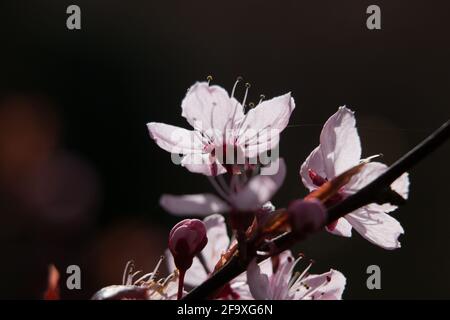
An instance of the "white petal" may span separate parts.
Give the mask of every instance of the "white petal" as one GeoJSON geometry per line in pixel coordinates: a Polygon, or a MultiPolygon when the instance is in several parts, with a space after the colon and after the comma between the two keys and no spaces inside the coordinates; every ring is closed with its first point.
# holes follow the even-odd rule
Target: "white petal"
{"type": "MultiPolygon", "coordinates": [[[[378,162],[372,162],[365,165],[359,174],[352,178],[352,180],[347,184],[346,191],[351,194],[356,192],[361,189],[374,180],[387,170],[388,168],[385,164],[378,162]]],[[[405,199],[408,199],[409,185],[410,183],[408,173],[405,173],[402,175],[391,184],[391,188],[395,191],[405,199]]],[[[391,212],[397,208],[396,206],[389,203],[386,203],[381,205],[377,204],[371,204],[370,207],[379,207],[379,211],[387,212],[391,212]]]]}
{"type": "Polygon", "coordinates": [[[312,191],[318,187],[313,184],[308,172],[311,169],[324,178],[328,176],[325,170],[324,161],[321,149],[320,145],[313,150],[307,158],[302,165],[300,169],[300,175],[303,183],[306,188],[312,191]]]}
{"type": "Polygon", "coordinates": [[[261,130],[268,128],[278,129],[281,132],[287,126],[291,114],[295,107],[295,103],[289,92],[287,94],[264,101],[254,108],[248,111],[246,118],[243,124],[242,128],[253,128],[261,130]]]}
{"type": "Polygon", "coordinates": [[[249,265],[247,269],[247,280],[250,291],[254,299],[258,300],[262,300],[271,299],[269,278],[266,274],[262,273],[260,268],[256,262],[255,258],[249,265]]]}
{"type": "Polygon", "coordinates": [[[303,299],[326,300],[341,300],[343,292],[345,288],[346,282],[346,278],[341,272],[331,269],[329,272],[318,275],[310,275],[301,282],[306,285],[311,289],[307,290],[297,282],[295,287],[291,288],[291,290],[301,289],[295,293],[295,299],[303,299]],[[317,291],[313,289],[318,288],[317,291]],[[311,293],[307,293],[308,290],[311,293]]]}
{"type": "Polygon", "coordinates": [[[391,188],[395,191],[405,199],[408,199],[409,193],[409,188],[410,182],[408,173],[404,173],[397,179],[391,184],[391,188]]]}
{"type": "Polygon", "coordinates": [[[260,153],[275,147],[278,143],[279,135],[286,127],[289,121],[290,116],[295,107],[295,103],[290,93],[283,95],[263,102],[254,108],[248,111],[242,124],[239,135],[238,144],[242,146],[247,144],[255,146],[259,145],[259,151],[260,153]]]}
{"type": "Polygon", "coordinates": [[[205,218],[204,221],[207,231],[207,235],[208,241],[206,246],[202,251],[203,258],[208,268],[210,273],[213,271],[222,254],[225,253],[229,246],[230,242],[228,235],[224,217],[218,214],[214,214],[205,218]]]}
{"type": "Polygon", "coordinates": [[[184,156],[181,162],[181,165],[186,168],[191,172],[196,173],[200,173],[209,176],[213,176],[222,174],[226,172],[226,170],[218,161],[213,158],[207,153],[191,153],[193,154],[188,154],[184,156]]]}
{"type": "Polygon", "coordinates": [[[251,179],[243,189],[236,194],[230,196],[232,202],[235,207],[242,211],[259,209],[265,202],[269,201],[283,183],[286,173],[286,167],[283,159],[280,158],[274,161],[273,161],[270,168],[263,168],[261,174],[251,179]]]}
{"type": "Polygon", "coordinates": [[[194,257],[192,265],[188,270],[186,273],[185,278],[185,284],[189,286],[194,287],[198,286],[204,282],[208,278],[208,274],[204,267],[200,261],[197,257],[194,257]]]}
{"type": "Polygon", "coordinates": [[[286,300],[289,295],[289,282],[292,276],[292,268],[295,260],[291,257],[287,260],[280,259],[280,262],[275,274],[273,274],[270,282],[272,298],[270,299],[279,300],[286,300]]]}
{"type": "Polygon", "coordinates": [[[201,82],[193,85],[188,91],[182,103],[182,114],[193,127],[202,132],[210,132],[215,131],[219,135],[223,134],[227,128],[233,128],[233,123],[242,119],[243,115],[243,111],[242,106],[235,100],[230,98],[227,92],[221,87],[214,85],[209,85],[205,82],[201,82]]]}
{"type": "Polygon", "coordinates": [[[172,153],[183,154],[195,153],[202,152],[203,143],[198,134],[194,131],[187,130],[182,128],[162,123],[151,122],[147,124],[148,129],[151,137],[155,141],[158,146],[167,151],[172,153]]]}
{"type": "Polygon", "coordinates": [[[344,218],[339,218],[337,223],[333,230],[326,228],[327,231],[333,234],[342,236],[347,237],[351,237],[352,233],[352,227],[350,223],[344,218]]]}
{"type": "Polygon", "coordinates": [[[320,136],[320,147],[324,161],[324,166],[327,173],[327,177],[330,179],[350,168],[356,165],[360,161],[361,153],[361,146],[359,136],[355,126],[356,122],[353,111],[345,107],[340,107],[338,111],[326,121],[320,136]]]}
{"type": "MultiPolygon", "coordinates": [[[[240,147],[244,148],[244,151],[246,158],[254,158],[259,155],[267,151],[273,150],[275,148],[279,145],[280,135],[274,131],[272,132],[264,132],[261,134],[257,135],[257,137],[248,143],[247,142],[242,146],[240,147]]],[[[241,135],[239,140],[244,141],[244,137],[243,139],[241,135]]],[[[250,132],[246,132],[247,134],[250,132]]]]}
{"type": "Polygon", "coordinates": [[[366,206],[355,211],[345,216],[345,217],[355,230],[368,240],[373,243],[385,249],[391,250],[401,247],[398,237],[405,232],[398,221],[389,215],[381,211],[377,211],[376,207],[366,206]]]}
{"type": "Polygon", "coordinates": [[[165,194],[161,197],[160,201],[160,205],[166,210],[171,213],[177,215],[193,215],[204,216],[209,215],[215,213],[225,212],[229,210],[229,206],[222,200],[216,196],[212,194],[197,194],[177,196],[165,194]]]}
{"type": "MultiPolygon", "coordinates": [[[[197,257],[194,257],[192,266],[187,270],[185,277],[185,284],[192,287],[196,287],[202,283],[208,278],[208,274],[201,263],[197,257]]],[[[168,267],[169,273],[175,272],[176,268],[173,257],[169,249],[167,249],[165,253],[166,261],[168,267]]]]}
{"type": "Polygon", "coordinates": [[[352,178],[345,188],[347,192],[351,193],[355,193],[364,187],[378,177],[387,170],[387,166],[385,164],[378,162],[371,162],[366,164],[358,174],[352,178]]]}
{"type": "Polygon", "coordinates": [[[165,259],[167,267],[167,268],[170,274],[176,270],[176,267],[174,261],[173,256],[168,248],[167,250],[166,248],[165,255],[165,259]]]}

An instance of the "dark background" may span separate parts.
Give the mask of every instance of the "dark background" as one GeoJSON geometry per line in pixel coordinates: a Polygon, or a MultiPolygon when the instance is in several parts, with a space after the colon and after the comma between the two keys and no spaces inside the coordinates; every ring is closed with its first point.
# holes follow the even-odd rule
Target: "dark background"
{"type": "MultiPolygon", "coordinates": [[[[386,164],[391,163],[449,118],[450,56],[448,5],[435,1],[186,1],[2,1],[0,5],[0,258],[0,298],[40,298],[46,285],[47,265],[53,261],[62,272],[63,298],[88,298],[102,286],[120,283],[123,267],[128,259],[135,259],[138,266],[147,271],[152,270],[166,246],[167,231],[177,221],[158,206],[161,193],[183,194],[210,191],[207,179],[172,164],[168,153],[159,149],[149,138],[145,124],[153,120],[188,127],[180,112],[180,102],[189,86],[211,74],[216,83],[230,90],[237,76],[242,76],[252,84],[249,101],[256,101],[261,93],[269,97],[292,91],[297,107],[282,138],[280,152],[288,164],[287,180],[272,202],[279,207],[306,193],[297,174],[300,164],[317,144],[322,123],[343,104],[356,111],[359,130],[363,143],[363,156],[383,152],[386,164]],[[81,265],[83,290],[65,290],[65,268],[71,264],[81,265]],[[82,30],[70,31],[66,28],[66,7],[71,4],[80,5],[82,14],[82,30]],[[371,31],[366,28],[366,9],[371,3],[381,6],[382,30],[371,31]]],[[[450,247],[448,198],[449,148],[447,144],[411,171],[410,202],[393,214],[405,227],[401,250],[386,251],[368,243],[355,232],[351,240],[322,233],[297,248],[317,261],[313,272],[320,273],[331,267],[341,271],[348,277],[345,299],[450,298],[450,247]],[[371,291],[366,288],[366,267],[372,264],[380,265],[382,272],[382,289],[371,291]]]]}

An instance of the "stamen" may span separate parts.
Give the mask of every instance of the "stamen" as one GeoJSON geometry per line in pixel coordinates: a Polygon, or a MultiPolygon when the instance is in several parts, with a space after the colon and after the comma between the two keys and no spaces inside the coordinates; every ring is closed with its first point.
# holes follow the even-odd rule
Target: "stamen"
{"type": "Polygon", "coordinates": [[[362,159],[361,158],[360,163],[368,163],[373,159],[380,157],[383,157],[383,154],[381,153],[379,154],[373,155],[364,159],[362,159]]]}
{"type": "Polygon", "coordinates": [[[162,262],[165,258],[164,256],[160,256],[160,258],[155,268],[152,273],[152,275],[149,279],[149,281],[152,281],[158,270],[162,262]]]}
{"type": "Polygon", "coordinates": [[[210,75],[207,76],[208,85],[210,85],[210,83],[213,79],[214,78],[210,75]]]}
{"type": "Polygon", "coordinates": [[[231,97],[233,98],[235,93],[236,88],[238,83],[244,79],[240,76],[239,77],[238,76],[234,85],[231,93],[231,97]]]}
{"type": "Polygon", "coordinates": [[[138,285],[139,283],[144,281],[146,278],[150,277],[149,280],[147,281],[151,281],[150,279],[153,278],[153,273],[149,273],[145,274],[133,283],[135,284],[133,285],[138,285]]]}
{"type": "Polygon", "coordinates": [[[167,278],[163,279],[160,280],[163,280],[161,284],[162,284],[163,288],[164,287],[168,284],[167,283],[171,281],[175,278],[176,278],[176,277],[175,273],[170,274],[167,278]]]}
{"type": "Polygon", "coordinates": [[[295,273],[290,280],[288,284],[288,288],[291,288],[294,283],[296,282],[300,275],[300,272],[296,271],[298,272],[295,272],[295,273]]]}
{"type": "Polygon", "coordinates": [[[135,261],[132,260],[128,261],[125,267],[123,275],[122,284],[124,285],[131,284],[131,279],[129,279],[130,276],[133,272],[134,268],[134,262],[135,261]],[[127,282],[130,280],[130,283],[127,282]]]}
{"type": "Polygon", "coordinates": [[[251,84],[247,82],[245,85],[246,89],[242,105],[243,105],[244,109],[245,107],[245,105],[248,94],[249,89],[251,86],[251,84]]]}
{"type": "MultiPolygon", "coordinates": [[[[306,271],[308,271],[308,270],[311,265],[311,263],[301,274],[298,272],[295,273],[294,277],[292,277],[289,283],[289,287],[290,287],[299,279],[303,276],[306,271]]],[[[302,255],[301,253],[298,258],[293,262],[290,272],[292,274],[293,271],[296,266],[304,257],[303,253],[302,255]]]]}
{"type": "Polygon", "coordinates": [[[135,272],[131,275],[131,279],[135,278],[136,276],[142,272],[142,270],[139,270],[135,272]]]}
{"type": "Polygon", "coordinates": [[[259,104],[265,99],[265,95],[263,94],[260,95],[260,100],[258,104],[259,104]]]}
{"type": "MultiPolygon", "coordinates": [[[[311,259],[309,264],[305,269],[300,275],[298,278],[298,281],[301,281],[312,266],[314,263],[313,259],[312,261],[311,259]]],[[[296,260],[299,260],[303,257],[301,257],[296,260]]]]}

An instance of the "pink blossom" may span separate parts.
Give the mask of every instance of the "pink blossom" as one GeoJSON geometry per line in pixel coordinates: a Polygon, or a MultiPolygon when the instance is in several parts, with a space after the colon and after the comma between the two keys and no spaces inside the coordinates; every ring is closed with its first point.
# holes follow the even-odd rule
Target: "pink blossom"
{"type": "Polygon", "coordinates": [[[200,82],[193,85],[188,91],[181,105],[182,115],[194,129],[190,130],[162,123],[152,122],[147,124],[152,139],[163,149],[173,154],[182,154],[181,165],[185,167],[192,172],[213,176],[219,175],[231,170],[230,164],[239,161],[247,162],[245,159],[255,158],[260,154],[272,149],[278,145],[280,132],[287,126],[290,116],[295,107],[294,100],[289,93],[260,103],[246,113],[243,105],[221,87],[204,82],[200,82]]]}
{"type": "Polygon", "coordinates": [[[338,271],[332,269],[325,273],[318,275],[309,274],[308,272],[312,263],[298,275],[293,277],[293,270],[296,265],[303,257],[294,260],[291,253],[288,250],[281,253],[278,257],[279,261],[277,269],[274,272],[274,267],[270,260],[265,260],[268,262],[257,264],[254,259],[247,268],[247,279],[250,291],[254,299],[261,300],[340,300],[346,284],[346,279],[343,274],[338,271]]]}
{"type": "Polygon", "coordinates": [[[238,175],[233,175],[230,187],[222,188],[215,184],[219,192],[219,196],[210,193],[202,194],[195,194],[178,196],[172,195],[163,195],[160,200],[161,206],[167,211],[177,215],[191,215],[206,216],[215,213],[221,213],[228,212],[232,210],[245,212],[246,211],[254,211],[259,209],[272,198],[283,182],[286,174],[286,168],[283,159],[277,159],[269,166],[277,168],[272,175],[271,168],[261,168],[261,174],[253,177],[247,181],[242,182],[242,178],[238,175]]]}
{"type": "MultiPolygon", "coordinates": [[[[361,162],[361,146],[360,139],[355,126],[356,122],[353,111],[345,107],[340,107],[338,111],[328,119],[323,128],[320,137],[320,145],[314,149],[302,165],[300,170],[300,174],[304,185],[312,192],[327,180],[335,177],[350,168],[361,162]]],[[[393,249],[401,247],[398,238],[404,231],[399,222],[387,214],[398,207],[388,203],[381,205],[374,203],[351,212],[327,228],[329,232],[350,238],[352,227],[369,241],[386,249],[393,249]]],[[[361,172],[355,176],[350,181],[332,201],[337,202],[361,189],[380,175],[387,169],[386,165],[379,162],[370,162],[364,166],[361,172]]],[[[408,174],[404,173],[390,187],[404,198],[408,198],[409,182],[408,174]]]]}

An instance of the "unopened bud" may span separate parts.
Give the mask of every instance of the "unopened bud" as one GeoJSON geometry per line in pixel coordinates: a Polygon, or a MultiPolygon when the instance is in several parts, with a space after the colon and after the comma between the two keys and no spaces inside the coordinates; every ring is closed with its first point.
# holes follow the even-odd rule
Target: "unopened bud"
{"type": "Polygon", "coordinates": [[[296,200],[291,203],[288,207],[287,211],[289,215],[292,231],[297,237],[302,238],[306,237],[310,234],[319,230],[324,226],[327,220],[327,213],[326,209],[321,202],[315,199],[310,200],[296,200]]]}
{"type": "Polygon", "coordinates": [[[192,264],[193,259],[206,245],[208,240],[206,234],[206,228],[203,222],[197,219],[185,219],[174,226],[169,235],[169,249],[173,255],[175,264],[178,269],[186,271],[192,264]]]}

